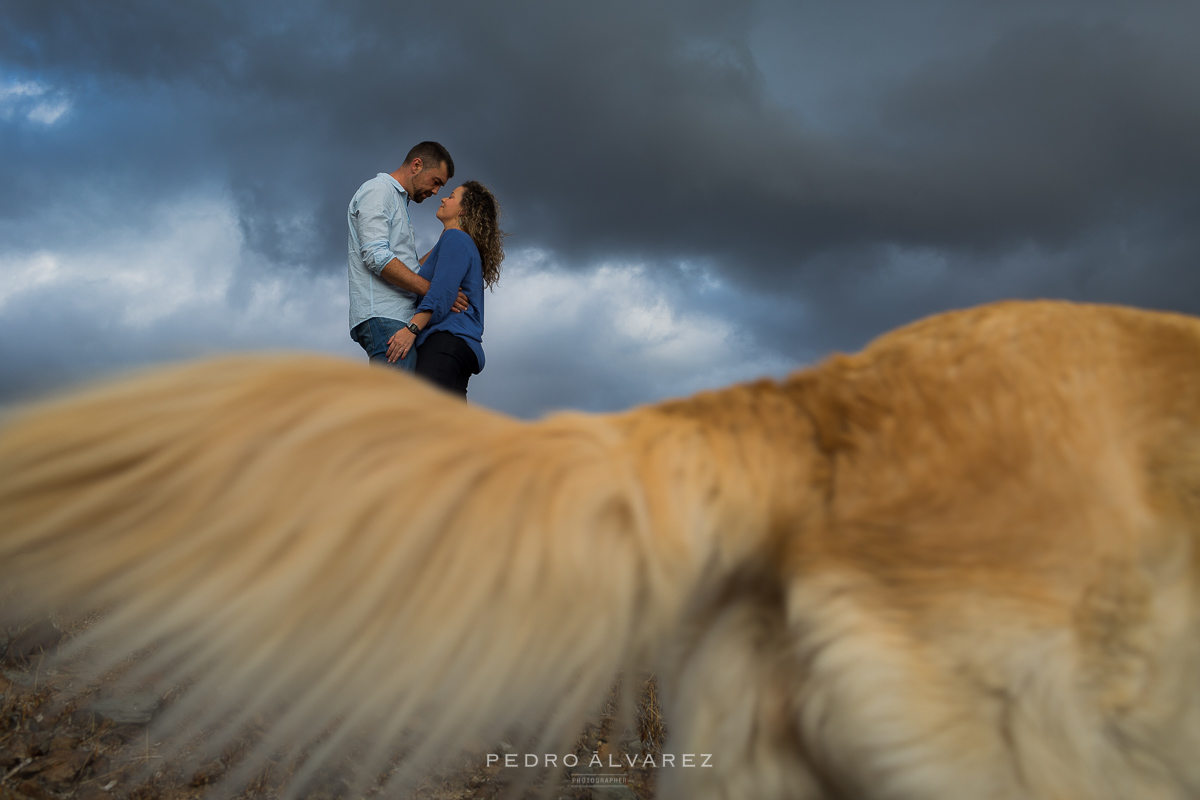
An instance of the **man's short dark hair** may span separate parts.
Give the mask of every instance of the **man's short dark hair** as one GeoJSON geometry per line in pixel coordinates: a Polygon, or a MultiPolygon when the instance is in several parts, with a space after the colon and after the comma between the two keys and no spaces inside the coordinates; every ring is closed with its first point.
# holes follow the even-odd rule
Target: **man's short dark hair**
{"type": "Polygon", "coordinates": [[[424,141],[411,148],[406,157],[404,164],[410,164],[415,157],[421,159],[423,168],[435,168],[439,165],[444,164],[447,170],[447,180],[454,177],[454,163],[447,149],[439,143],[431,141],[424,141]]]}

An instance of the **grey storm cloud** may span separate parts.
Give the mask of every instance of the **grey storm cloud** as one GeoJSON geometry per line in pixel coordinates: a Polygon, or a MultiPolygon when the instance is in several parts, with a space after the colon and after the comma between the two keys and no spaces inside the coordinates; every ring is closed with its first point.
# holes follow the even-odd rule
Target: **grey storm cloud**
{"type": "Polygon", "coordinates": [[[64,186],[87,211],[54,235],[78,248],[115,218],[131,219],[164,200],[203,190],[229,193],[251,258],[244,269],[329,274],[344,269],[345,203],[363,178],[397,167],[409,144],[438,138],[454,153],[459,178],[478,178],[494,186],[507,212],[511,248],[536,248],[570,271],[612,261],[648,263],[669,288],[700,266],[729,288],[725,310],[761,346],[805,361],[935,310],[1006,297],[1057,296],[1200,312],[1200,234],[1194,232],[1200,198],[1200,52],[1188,32],[1200,29],[1198,6],[1174,2],[912,3],[903,11],[865,3],[679,2],[385,4],[370,2],[0,2],[0,66],[10,77],[36,76],[70,96],[89,126],[48,132],[15,124],[1,125],[0,233],[3,247],[30,246],[46,230],[29,222],[64,202],[64,186]]]}

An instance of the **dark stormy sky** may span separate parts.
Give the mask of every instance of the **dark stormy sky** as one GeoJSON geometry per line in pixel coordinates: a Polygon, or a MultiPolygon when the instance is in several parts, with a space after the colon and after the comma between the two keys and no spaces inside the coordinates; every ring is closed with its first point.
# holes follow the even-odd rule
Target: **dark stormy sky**
{"type": "MultiPolygon", "coordinates": [[[[378,0],[160,2],[156,0],[0,0],[0,404],[139,365],[237,350],[303,349],[361,358],[347,333],[345,206],[362,180],[397,168],[410,144],[432,137],[452,150],[458,176],[489,183],[504,206],[509,255],[498,290],[487,298],[487,369],[470,383],[472,401],[528,417],[551,408],[614,409],[763,375],[779,375],[929,313],[1005,298],[1054,297],[1200,312],[1200,4],[1193,2],[1026,2],[810,0],[767,2],[525,0],[411,4],[378,0]]],[[[437,239],[434,201],[413,208],[422,250],[437,239]]]]}

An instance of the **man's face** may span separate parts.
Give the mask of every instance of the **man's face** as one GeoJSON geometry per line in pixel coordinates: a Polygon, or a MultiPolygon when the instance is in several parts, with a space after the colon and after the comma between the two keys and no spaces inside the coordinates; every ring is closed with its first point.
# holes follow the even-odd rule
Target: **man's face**
{"type": "Polygon", "coordinates": [[[413,174],[412,183],[412,190],[410,198],[413,202],[420,203],[426,198],[436,195],[440,189],[448,181],[448,171],[444,163],[431,167],[425,167],[419,159],[414,159],[411,167],[419,167],[418,171],[413,174]]]}

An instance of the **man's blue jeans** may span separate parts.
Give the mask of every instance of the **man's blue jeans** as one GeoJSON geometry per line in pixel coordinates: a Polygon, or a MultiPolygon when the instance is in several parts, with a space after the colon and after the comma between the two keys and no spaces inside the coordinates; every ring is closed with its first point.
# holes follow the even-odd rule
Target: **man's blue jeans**
{"type": "Polygon", "coordinates": [[[388,318],[372,317],[354,327],[350,332],[351,338],[364,349],[373,365],[379,364],[411,372],[415,369],[417,358],[417,350],[415,346],[410,349],[406,357],[392,364],[387,361],[388,341],[395,333],[405,326],[406,322],[388,318]]]}

